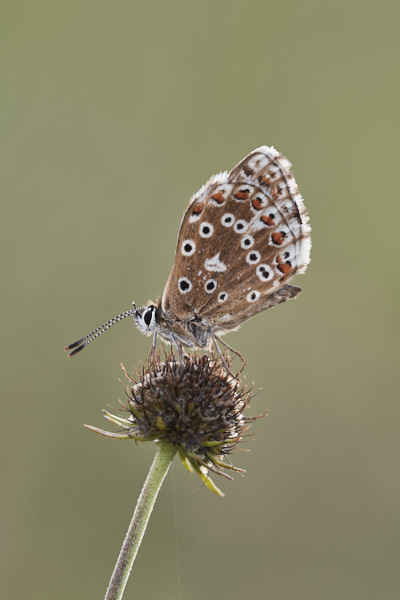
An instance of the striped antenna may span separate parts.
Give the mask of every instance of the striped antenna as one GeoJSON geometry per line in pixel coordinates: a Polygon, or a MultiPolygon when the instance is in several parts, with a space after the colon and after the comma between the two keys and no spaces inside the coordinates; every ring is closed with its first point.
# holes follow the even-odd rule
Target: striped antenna
{"type": "Polygon", "coordinates": [[[134,308],[124,312],[114,317],[101,326],[96,329],[89,334],[73,343],[65,347],[64,351],[70,351],[67,357],[71,357],[79,352],[113,325],[125,318],[129,316],[133,316],[136,312],[136,307],[134,302],[133,304],[134,308]]]}

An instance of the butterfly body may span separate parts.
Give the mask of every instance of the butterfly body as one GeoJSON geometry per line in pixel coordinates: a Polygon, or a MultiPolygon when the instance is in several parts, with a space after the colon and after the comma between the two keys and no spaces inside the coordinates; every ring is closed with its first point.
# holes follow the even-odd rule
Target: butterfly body
{"type": "Polygon", "coordinates": [[[135,309],[134,320],[137,327],[142,333],[148,336],[153,335],[154,339],[153,347],[155,345],[155,341],[158,336],[178,347],[183,345],[184,346],[195,348],[209,348],[210,344],[210,331],[200,319],[194,315],[193,318],[183,321],[179,320],[172,312],[168,314],[163,311],[160,300],[158,305],[150,303],[146,306],[135,309]]]}
{"type": "MultiPolygon", "coordinates": [[[[235,330],[245,321],[262,311],[297,296],[302,289],[287,283],[296,274],[304,273],[309,262],[311,245],[308,217],[288,160],[272,147],[262,146],[252,152],[230,171],[213,176],[191,199],[181,222],[173,267],[159,303],[133,309],[115,317],[111,324],[131,314],[139,330],[146,335],[153,335],[153,353],[157,335],[178,347],[185,346],[195,348],[210,349],[223,334],[235,330]]],[[[74,347],[76,352],[102,332],[101,327],[70,347],[74,347]]]]}

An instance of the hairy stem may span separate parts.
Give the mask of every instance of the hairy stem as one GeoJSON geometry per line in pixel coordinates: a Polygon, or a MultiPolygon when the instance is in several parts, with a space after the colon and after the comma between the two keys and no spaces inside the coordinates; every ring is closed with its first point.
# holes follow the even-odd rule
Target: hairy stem
{"type": "Polygon", "coordinates": [[[118,600],[122,598],[134,561],[142,540],[154,505],[163,482],[166,476],[174,456],[176,452],[175,448],[166,442],[160,441],[158,449],[140,495],[113,573],[105,596],[105,600],[118,600]]]}

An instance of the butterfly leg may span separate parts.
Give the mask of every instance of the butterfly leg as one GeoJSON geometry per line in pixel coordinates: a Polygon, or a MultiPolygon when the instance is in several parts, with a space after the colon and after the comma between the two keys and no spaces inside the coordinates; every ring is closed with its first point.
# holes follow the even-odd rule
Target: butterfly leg
{"type": "Polygon", "coordinates": [[[243,365],[242,370],[246,366],[247,362],[247,361],[240,352],[236,350],[224,341],[218,336],[217,335],[210,332],[213,342],[222,358],[222,354],[217,343],[217,341],[221,343],[226,348],[238,356],[242,362],[243,365]]]}
{"type": "Polygon", "coordinates": [[[153,336],[153,340],[151,348],[150,359],[150,363],[153,363],[154,361],[156,347],[157,335],[157,330],[154,330],[153,336]]]}
{"type": "Polygon", "coordinates": [[[238,379],[238,377],[233,374],[222,353],[217,342],[217,341],[221,342],[224,346],[231,350],[240,357],[243,363],[243,368],[245,364],[245,362],[242,356],[236,351],[232,348],[226,344],[217,336],[210,331],[210,335],[213,343],[220,358],[224,366],[227,371],[234,379],[238,379]]]}
{"type": "Polygon", "coordinates": [[[179,362],[181,366],[183,363],[183,359],[182,344],[180,344],[178,340],[175,336],[176,335],[172,335],[172,339],[173,345],[174,345],[178,352],[179,362]]]}

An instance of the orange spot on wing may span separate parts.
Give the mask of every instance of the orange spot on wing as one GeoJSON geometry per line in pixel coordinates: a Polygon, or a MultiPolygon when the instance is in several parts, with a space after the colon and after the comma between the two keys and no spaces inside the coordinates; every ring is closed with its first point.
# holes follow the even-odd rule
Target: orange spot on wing
{"type": "Polygon", "coordinates": [[[222,192],[217,192],[211,196],[211,199],[220,204],[222,204],[223,203],[225,199],[224,196],[222,192]]]}
{"type": "Polygon", "coordinates": [[[199,214],[203,211],[204,205],[202,204],[197,204],[193,209],[193,214],[199,214]]]}
{"type": "Polygon", "coordinates": [[[239,199],[240,200],[247,200],[249,197],[250,193],[247,189],[246,191],[239,191],[239,192],[235,194],[235,198],[239,199]]]}
{"type": "Polygon", "coordinates": [[[264,215],[260,217],[260,220],[265,224],[269,226],[273,226],[274,225],[274,221],[273,218],[268,215],[264,215]]]}
{"type": "Polygon", "coordinates": [[[276,245],[282,245],[285,236],[284,235],[282,232],[275,232],[273,233],[272,233],[271,237],[273,241],[276,245]]]}
{"type": "Polygon", "coordinates": [[[278,268],[282,273],[286,275],[290,273],[292,269],[291,268],[290,266],[285,263],[278,265],[278,268]]]}
{"type": "Polygon", "coordinates": [[[272,199],[276,199],[278,196],[279,195],[277,190],[276,186],[272,186],[270,189],[270,191],[272,199]]]}
{"type": "Polygon", "coordinates": [[[283,262],[280,256],[279,255],[276,259],[276,260],[278,264],[278,269],[282,274],[287,275],[292,271],[292,267],[290,263],[288,262],[283,262]]]}
{"type": "Polygon", "coordinates": [[[257,198],[256,198],[251,201],[252,206],[257,210],[261,210],[263,208],[263,204],[261,200],[257,198]]]}

